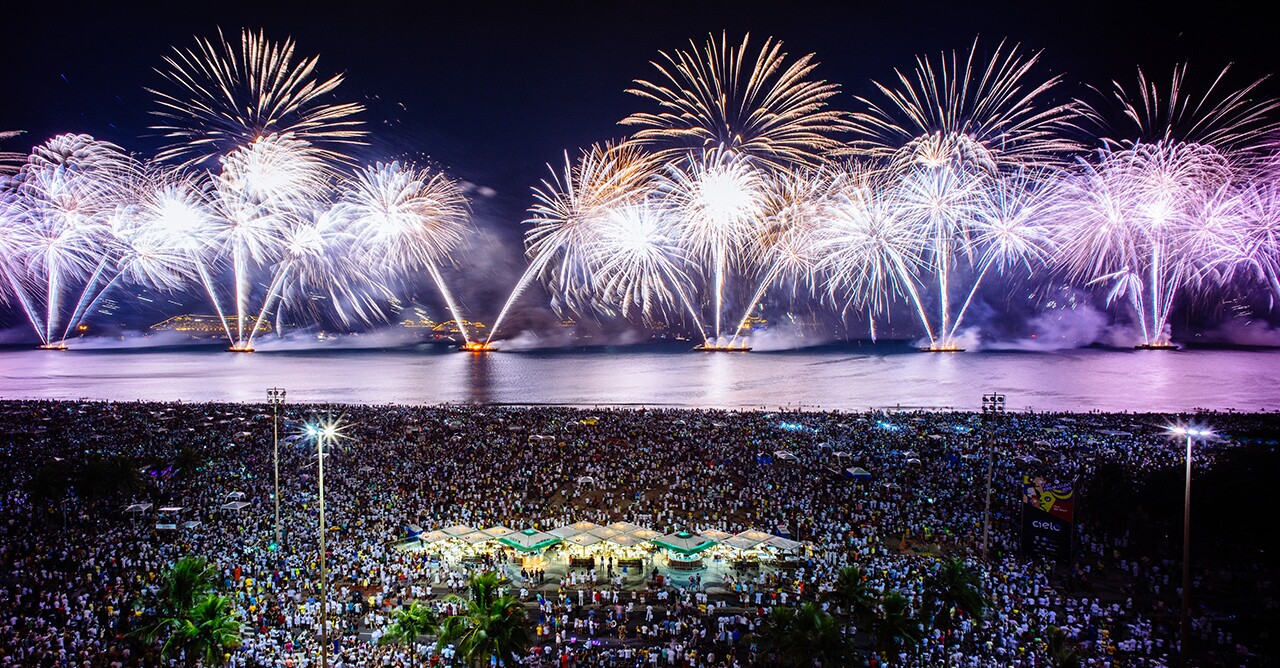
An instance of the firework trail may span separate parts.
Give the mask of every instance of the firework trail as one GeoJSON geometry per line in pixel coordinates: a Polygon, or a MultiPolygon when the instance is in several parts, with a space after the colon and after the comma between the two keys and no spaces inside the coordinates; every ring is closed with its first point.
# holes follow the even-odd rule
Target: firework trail
{"type": "Polygon", "coordinates": [[[845,113],[827,108],[829,100],[839,92],[838,85],[809,78],[817,66],[812,53],[789,63],[781,42],[766,38],[753,60],[749,54],[749,35],[737,46],[730,45],[724,33],[718,41],[711,37],[701,47],[691,40],[689,49],[661,53],[661,61],[652,63],[659,73],[656,82],[637,80],[629,92],[658,105],[660,111],[635,113],[620,123],[638,128],[630,139],[647,147],[656,147],[659,159],[681,158],[691,150],[725,149],[755,158],[759,162],[781,168],[797,164],[818,164],[841,144],[830,136],[841,129],[845,113]]]}
{"type": "Polygon", "coordinates": [[[595,276],[605,303],[620,305],[621,316],[627,317],[635,307],[646,317],[667,313],[672,305],[677,304],[687,310],[697,325],[698,313],[689,298],[690,288],[686,270],[688,263],[676,236],[678,231],[668,211],[647,201],[611,209],[601,220],[597,236],[589,253],[598,258],[599,267],[595,276]]]}
{"type": "Polygon", "coordinates": [[[686,160],[687,164],[671,164],[659,178],[656,189],[676,220],[676,235],[684,249],[698,266],[710,268],[708,279],[713,309],[711,341],[719,341],[726,283],[732,271],[743,267],[745,249],[762,224],[768,185],[765,175],[743,156],[726,150],[704,151],[699,158],[686,160]]]}
{"type": "Polygon", "coordinates": [[[1250,184],[1238,196],[1238,224],[1227,242],[1228,247],[1213,255],[1220,260],[1212,269],[1221,268],[1225,270],[1223,280],[1229,280],[1238,275],[1261,279],[1271,290],[1270,300],[1272,309],[1280,295],[1280,186],[1274,181],[1250,184]]]}
{"type": "MultiPolygon", "coordinates": [[[[26,157],[24,153],[9,151],[0,151],[0,176],[17,173],[22,165],[26,157]]],[[[13,138],[23,133],[20,131],[0,131],[0,143],[13,138]]]]}
{"type": "Polygon", "coordinates": [[[10,298],[17,301],[36,334],[45,331],[38,314],[38,308],[30,299],[33,286],[20,261],[29,242],[22,205],[13,184],[0,184],[0,280],[0,303],[8,304],[10,298]]]}
{"type": "Polygon", "coordinates": [[[139,167],[117,147],[84,135],[59,135],[35,149],[14,179],[18,206],[10,214],[10,243],[17,245],[9,262],[18,263],[29,281],[9,281],[44,346],[61,347],[64,300],[71,294],[80,303],[85,292],[93,289],[110,259],[111,237],[110,215],[121,201],[128,182],[139,167]],[[43,314],[37,314],[37,303],[42,306],[43,314]]]}
{"type": "Polygon", "coordinates": [[[64,341],[72,330],[79,326],[111,289],[121,281],[160,292],[173,292],[181,289],[195,277],[186,256],[170,247],[163,235],[157,234],[144,215],[143,200],[168,180],[168,174],[165,170],[143,168],[135,172],[131,181],[119,184],[122,201],[108,217],[108,229],[102,256],[86,284],[59,341],[64,341]]]}
{"type": "Polygon", "coordinates": [[[1075,127],[1079,114],[1076,104],[1053,104],[1048,101],[1062,81],[1060,76],[1045,79],[1034,76],[1040,53],[1024,54],[1017,45],[1007,49],[1002,41],[988,59],[981,59],[976,38],[967,54],[943,53],[935,61],[920,56],[912,73],[896,70],[897,84],[874,83],[884,101],[856,97],[865,109],[852,115],[851,125],[856,135],[849,147],[856,153],[882,159],[896,165],[925,165],[935,167],[958,163],[990,170],[1053,164],[1083,149],[1068,133],[1075,127]]]}
{"type": "Polygon", "coordinates": [[[390,298],[392,294],[384,284],[385,273],[353,251],[359,242],[349,222],[337,211],[331,209],[319,213],[303,223],[288,230],[281,260],[250,334],[250,342],[261,324],[269,319],[275,307],[276,331],[281,331],[281,317],[287,306],[296,309],[311,307],[310,317],[317,318],[321,314],[314,312],[314,295],[323,295],[343,324],[374,322],[383,316],[378,300],[390,298]]]}
{"type": "MultiPolygon", "coordinates": [[[[215,256],[208,263],[229,261],[232,280],[232,309],[216,306],[220,312],[235,312],[235,322],[232,349],[252,349],[251,334],[257,325],[250,327],[248,319],[255,310],[249,301],[254,298],[254,277],[276,265],[282,257],[289,231],[299,223],[298,205],[306,200],[290,186],[322,179],[323,163],[310,159],[311,147],[296,140],[279,141],[275,135],[252,142],[222,158],[222,171],[210,191],[209,205],[214,233],[215,256]]],[[[260,298],[265,302],[272,296],[268,294],[260,298]]],[[[213,301],[218,301],[217,294],[210,294],[213,301]]]]}
{"type": "Polygon", "coordinates": [[[918,57],[913,72],[897,71],[896,87],[876,82],[883,102],[858,97],[865,109],[853,115],[852,126],[857,135],[850,145],[852,152],[882,161],[901,181],[896,201],[925,244],[923,276],[934,277],[938,319],[931,323],[917,293],[913,299],[932,348],[954,349],[958,327],[980,283],[994,263],[981,258],[983,241],[1001,242],[1000,236],[980,236],[985,205],[997,204],[1009,219],[1008,205],[1023,202],[1022,197],[994,201],[987,195],[1007,189],[1001,175],[1022,170],[1018,183],[1031,188],[1025,174],[1041,174],[1042,167],[1057,164],[1082,148],[1069,134],[1080,114],[1075,103],[1055,105],[1047,101],[1060,83],[1060,77],[1038,78],[1034,72],[1040,53],[1026,55],[1015,46],[998,45],[989,58],[982,59],[976,39],[966,54],[951,52],[933,60],[918,57]],[[952,313],[956,274],[976,276],[958,313],[952,313]]]}
{"type": "Polygon", "coordinates": [[[213,276],[216,259],[220,249],[219,242],[223,229],[215,214],[206,204],[212,196],[208,193],[212,186],[200,178],[183,175],[177,172],[165,172],[162,178],[141,193],[136,213],[137,226],[149,245],[162,255],[175,257],[193,273],[215,310],[230,345],[236,345],[237,338],[231,331],[229,321],[220,301],[213,276]]]}
{"type": "Polygon", "coordinates": [[[770,177],[770,184],[765,190],[766,201],[763,208],[767,213],[745,250],[746,262],[761,277],[730,342],[731,347],[741,335],[751,314],[769,289],[777,283],[790,285],[790,295],[793,299],[802,293],[811,294],[815,291],[816,271],[818,263],[817,241],[818,235],[832,215],[831,208],[844,176],[842,171],[830,167],[818,169],[808,168],[776,173],[770,177]]]}
{"type": "Polygon", "coordinates": [[[463,245],[470,221],[467,201],[456,183],[437,173],[396,162],[387,164],[379,163],[358,172],[344,191],[334,213],[347,221],[362,260],[389,272],[404,273],[424,269],[429,273],[445,301],[466,343],[471,343],[457,304],[440,272],[440,266],[450,261],[453,254],[463,245]]]}
{"type": "Polygon", "coordinates": [[[828,298],[844,312],[853,307],[866,308],[872,322],[886,311],[893,297],[906,295],[932,341],[934,337],[915,279],[923,268],[927,241],[920,227],[908,219],[898,199],[898,191],[890,186],[892,175],[851,165],[837,183],[837,189],[831,195],[827,216],[815,236],[815,254],[820,258],[815,269],[822,278],[828,298]]]}
{"type": "MultiPolygon", "coordinates": [[[[1102,138],[1103,147],[1093,162],[1084,162],[1075,177],[1067,180],[1069,193],[1061,225],[1063,249],[1059,260],[1071,278],[1088,284],[1109,285],[1107,304],[1126,301],[1136,314],[1144,345],[1168,343],[1168,320],[1177,297],[1205,278],[1206,272],[1244,263],[1258,268],[1265,278],[1265,244],[1257,245],[1249,239],[1266,240],[1265,220],[1248,214],[1264,212],[1256,197],[1239,198],[1240,182],[1255,164],[1266,139],[1280,127],[1274,116],[1280,101],[1255,98],[1263,79],[1232,90],[1225,82],[1229,70],[1223,69],[1199,97],[1186,90],[1186,67],[1175,67],[1168,89],[1162,89],[1139,70],[1136,89],[1115,83],[1113,98],[1123,119],[1115,125],[1115,132],[1102,138]],[[1256,233],[1247,228],[1251,224],[1264,228],[1256,233]]],[[[1088,106],[1088,116],[1105,128],[1105,112],[1088,106]]]]}
{"type": "Polygon", "coordinates": [[[659,164],[654,158],[634,145],[597,144],[583,151],[575,162],[566,152],[562,169],[551,168],[552,176],[533,189],[535,202],[525,223],[532,226],[526,236],[527,254],[530,264],[511,293],[490,330],[489,341],[496,335],[511,307],[533,280],[538,277],[573,310],[586,311],[595,301],[592,277],[599,267],[599,258],[593,251],[599,238],[601,222],[614,210],[640,202],[652,189],[652,180],[659,164]]]}
{"type": "Polygon", "coordinates": [[[1174,67],[1168,88],[1164,88],[1139,69],[1135,86],[1130,87],[1115,81],[1108,102],[1119,109],[1120,119],[1109,122],[1109,110],[1081,102],[1084,113],[1103,133],[1101,140],[1107,148],[1125,149],[1140,144],[1180,142],[1211,146],[1223,153],[1239,157],[1251,155],[1261,149],[1269,147],[1280,124],[1275,115],[1280,108],[1280,101],[1260,96],[1266,76],[1238,88],[1231,88],[1228,83],[1230,67],[1224,67],[1199,96],[1187,90],[1187,64],[1174,67]]]}
{"type": "Polygon", "coordinates": [[[155,97],[158,108],[153,112],[160,120],[153,128],[170,141],[157,156],[161,160],[177,160],[189,165],[212,160],[271,134],[289,134],[316,147],[326,160],[345,162],[344,150],[364,144],[365,131],[356,116],[365,109],[360,104],[332,102],[333,94],[343,81],[342,74],[324,78],[317,74],[318,57],[297,58],[292,38],[280,42],[267,39],[264,32],[242,31],[238,45],[227,39],[219,29],[216,40],[197,38],[194,48],[174,48],[174,53],[164,58],[165,66],[157,70],[165,85],[149,90],[155,97]]]}
{"type": "Polygon", "coordinates": [[[1104,151],[1096,164],[1085,164],[1079,174],[1068,182],[1060,229],[1061,261],[1072,279],[1092,285],[1109,285],[1107,304],[1126,299],[1137,315],[1144,344],[1163,344],[1168,342],[1168,320],[1175,298],[1197,274],[1197,266],[1207,262],[1194,252],[1205,247],[1195,242],[1216,219],[1205,214],[1220,207],[1214,201],[1228,191],[1232,175],[1230,165],[1220,153],[1205,145],[1163,141],[1156,144],[1140,144],[1124,151],[1104,151]]]}

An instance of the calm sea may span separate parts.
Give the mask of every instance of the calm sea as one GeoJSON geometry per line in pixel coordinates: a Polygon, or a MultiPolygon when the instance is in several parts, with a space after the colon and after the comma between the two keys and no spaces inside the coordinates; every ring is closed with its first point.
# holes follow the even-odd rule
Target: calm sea
{"type": "Polygon", "coordinates": [[[1035,410],[1182,411],[1204,408],[1255,411],[1280,409],[1280,350],[1194,349],[1175,352],[1095,349],[1048,352],[1004,351],[923,354],[905,345],[854,343],[785,351],[738,353],[697,353],[683,344],[512,351],[474,355],[428,345],[395,348],[290,350],[265,348],[251,354],[227,353],[215,347],[118,348],[83,346],[64,352],[9,348],[0,351],[0,398],[84,398],[108,400],[264,401],[266,387],[286,387],[290,402],[396,403],[418,404],[465,403],[682,406],[686,407],[843,409],[910,407],[977,409],[984,391],[1006,393],[1010,408],[1035,410]]]}

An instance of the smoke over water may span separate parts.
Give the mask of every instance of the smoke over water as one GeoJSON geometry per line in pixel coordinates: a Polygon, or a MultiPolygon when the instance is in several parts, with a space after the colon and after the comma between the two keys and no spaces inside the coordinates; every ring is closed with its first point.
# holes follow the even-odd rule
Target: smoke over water
{"type": "Polygon", "coordinates": [[[800,327],[784,325],[775,325],[764,329],[752,332],[749,337],[739,339],[739,343],[744,343],[757,351],[776,351],[806,348],[823,345],[833,341],[834,337],[804,330],[800,327]]]}

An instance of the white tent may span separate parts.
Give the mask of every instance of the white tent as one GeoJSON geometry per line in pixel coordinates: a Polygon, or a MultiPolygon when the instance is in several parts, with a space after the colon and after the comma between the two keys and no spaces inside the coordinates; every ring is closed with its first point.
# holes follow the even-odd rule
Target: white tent
{"type": "Polygon", "coordinates": [[[775,536],[771,536],[768,540],[764,541],[764,545],[785,552],[796,552],[801,545],[799,542],[775,536]]]}
{"type": "Polygon", "coordinates": [[[605,528],[616,532],[632,534],[644,528],[628,522],[619,521],[608,525],[605,528]]]}
{"type": "Polygon", "coordinates": [[[755,548],[773,536],[772,535],[762,531],[751,529],[742,532],[723,541],[725,544],[740,550],[745,550],[755,548]]]}
{"type": "Polygon", "coordinates": [[[477,531],[472,533],[461,536],[460,539],[470,545],[475,545],[496,539],[494,537],[482,531],[477,531]]]}
{"type": "MultiPolygon", "coordinates": [[[[551,535],[567,540],[573,537],[581,534],[585,532],[579,530],[572,525],[567,525],[552,529],[547,532],[551,535]]],[[[594,528],[598,528],[597,525],[593,525],[594,528]]]]}
{"type": "Polygon", "coordinates": [[[660,536],[660,533],[651,529],[645,528],[641,528],[632,532],[630,535],[643,541],[647,541],[660,536]]]}
{"type": "Polygon", "coordinates": [[[482,531],[484,533],[492,537],[497,538],[514,533],[514,530],[501,525],[491,527],[482,531]]]}
{"type": "Polygon", "coordinates": [[[586,547],[603,541],[605,539],[590,533],[578,533],[566,539],[567,542],[580,546],[586,547]]]}

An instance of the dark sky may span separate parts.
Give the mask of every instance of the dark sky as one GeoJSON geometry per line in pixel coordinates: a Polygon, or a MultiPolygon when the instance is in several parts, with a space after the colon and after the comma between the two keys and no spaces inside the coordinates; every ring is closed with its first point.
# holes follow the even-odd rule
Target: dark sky
{"type": "Polygon", "coordinates": [[[262,27],[272,36],[293,35],[303,54],[320,53],[322,70],[347,72],[344,94],[369,105],[365,118],[376,135],[365,159],[427,155],[457,176],[497,190],[490,212],[500,227],[515,226],[528,202],[528,189],[564,151],[620,135],[616,122],[641,104],[623,91],[632,79],[651,75],[650,58],[714,31],[782,39],[791,53],[817,52],[821,76],[840,83],[847,93],[869,93],[869,80],[890,77],[893,66],[909,66],[915,54],[965,47],[979,33],[990,45],[1004,37],[1044,51],[1045,71],[1064,72],[1070,82],[1104,85],[1113,77],[1131,78],[1139,63],[1166,77],[1171,65],[1185,58],[1206,71],[1234,61],[1245,75],[1275,72],[1280,25],[1245,5],[1203,3],[1196,12],[1178,10],[1175,3],[1004,3],[844,2],[827,5],[791,3],[536,2],[512,3],[358,2],[289,4],[272,2],[63,3],[50,0],[8,4],[0,46],[0,129],[28,130],[11,148],[24,148],[57,132],[84,131],[142,153],[154,152],[155,142],[146,138],[150,100],[143,87],[158,83],[153,69],[172,45],[190,46],[193,36],[262,27]]]}
{"type": "Polygon", "coordinates": [[[519,223],[530,201],[529,188],[546,175],[547,162],[561,163],[562,152],[621,135],[616,122],[644,104],[624,91],[633,79],[653,76],[650,58],[725,30],[733,40],[750,31],[757,44],[769,35],[781,39],[792,54],[815,52],[821,65],[816,74],[844,87],[837,106],[854,109],[853,94],[872,94],[871,78],[888,79],[894,67],[910,68],[916,55],[966,48],[978,34],[990,48],[1003,38],[1043,51],[1042,73],[1065,73],[1068,94],[1085,94],[1085,83],[1105,88],[1113,78],[1131,81],[1139,64],[1165,82],[1174,64],[1189,59],[1195,72],[1207,75],[1234,61],[1241,81],[1279,71],[1280,25],[1247,4],[1202,3],[1192,12],[1171,3],[1080,3],[844,2],[832,4],[669,2],[378,3],[371,0],[309,3],[188,1],[63,3],[55,0],[24,0],[0,8],[0,129],[28,131],[0,150],[22,150],[59,132],[85,132],[145,155],[155,152],[158,142],[146,135],[152,103],[144,88],[160,81],[153,70],[173,45],[191,46],[194,36],[213,36],[218,26],[234,37],[241,28],[264,29],[274,38],[293,35],[303,56],[319,53],[322,73],[346,72],[342,97],[365,103],[372,140],[360,159],[429,158],[459,178],[492,188],[497,195],[474,204],[478,224],[498,234],[483,255],[473,249],[466,263],[485,277],[464,300],[495,312],[522,269],[519,223]]]}

